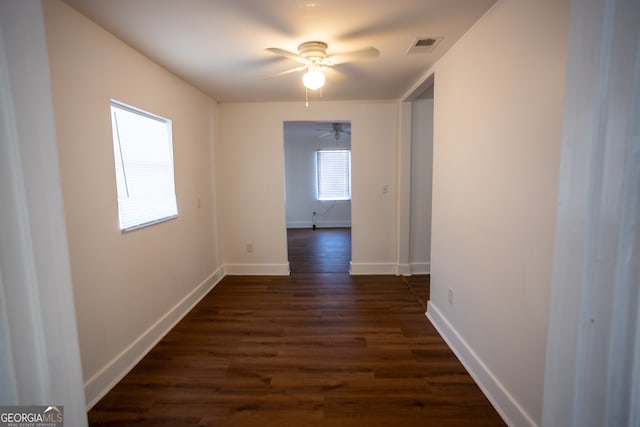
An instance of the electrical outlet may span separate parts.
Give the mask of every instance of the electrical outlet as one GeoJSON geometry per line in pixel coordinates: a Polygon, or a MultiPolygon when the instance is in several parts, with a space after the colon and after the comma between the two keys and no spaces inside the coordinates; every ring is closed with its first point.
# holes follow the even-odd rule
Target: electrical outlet
{"type": "Polygon", "coordinates": [[[388,184],[384,184],[383,186],[382,184],[382,194],[387,194],[389,191],[389,186],[388,184]]]}
{"type": "Polygon", "coordinates": [[[454,292],[452,288],[449,288],[448,293],[448,301],[450,305],[453,305],[454,303],[454,292]]]}
{"type": "Polygon", "coordinates": [[[248,253],[252,253],[254,249],[252,243],[247,243],[246,246],[246,250],[248,253]]]}

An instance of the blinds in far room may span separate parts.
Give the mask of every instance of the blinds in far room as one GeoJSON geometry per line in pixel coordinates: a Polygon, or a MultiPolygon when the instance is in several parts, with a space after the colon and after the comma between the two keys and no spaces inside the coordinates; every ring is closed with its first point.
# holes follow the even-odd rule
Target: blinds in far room
{"type": "Polygon", "coordinates": [[[320,150],[316,152],[317,172],[317,196],[318,200],[351,200],[351,173],[350,150],[320,150]]]}

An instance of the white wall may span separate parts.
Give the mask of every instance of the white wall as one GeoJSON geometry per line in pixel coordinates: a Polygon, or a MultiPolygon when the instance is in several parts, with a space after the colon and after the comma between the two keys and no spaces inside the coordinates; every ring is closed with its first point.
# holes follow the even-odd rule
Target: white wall
{"type": "Polygon", "coordinates": [[[0,331],[0,405],[64,405],[65,424],[81,427],[87,424],[71,278],[51,95],[47,52],[41,3],[33,2],[0,2],[0,201],[0,331]]]}
{"type": "Polygon", "coordinates": [[[307,109],[301,97],[301,102],[283,103],[232,103],[220,105],[217,122],[221,123],[216,138],[216,181],[224,184],[219,187],[220,225],[225,271],[232,274],[288,274],[284,180],[283,122],[287,121],[308,120],[349,120],[352,126],[352,273],[392,273],[395,268],[395,163],[397,123],[397,103],[355,103],[321,102],[311,103],[307,109]],[[247,243],[253,244],[253,253],[246,252],[247,243]],[[382,185],[389,185],[389,193],[383,194],[382,185]]]}
{"type": "Polygon", "coordinates": [[[285,184],[286,196],[286,220],[288,228],[310,228],[314,224],[319,227],[351,227],[351,200],[331,201],[323,201],[317,200],[316,161],[315,152],[322,149],[350,149],[351,145],[350,135],[344,133],[337,142],[333,137],[326,138],[318,136],[322,134],[314,129],[330,128],[329,124],[317,122],[305,122],[307,131],[301,131],[300,126],[290,126],[284,125],[285,184]],[[312,212],[318,213],[314,222],[312,212]]]}
{"type": "Polygon", "coordinates": [[[433,122],[433,113],[434,99],[420,99],[412,102],[411,170],[411,181],[410,246],[409,261],[412,273],[430,273],[431,247],[431,212],[432,190],[433,122]]]}
{"type": "Polygon", "coordinates": [[[544,0],[540,1],[504,0],[496,3],[435,66],[435,95],[431,300],[428,309],[428,315],[511,425],[540,425],[541,413],[557,191],[568,31],[568,1],[544,0]],[[448,300],[449,290],[453,291],[453,305],[448,300]]]}
{"type": "Polygon", "coordinates": [[[150,61],[61,2],[52,0],[43,3],[50,61],[51,79],[74,292],[86,395],[90,406],[140,358],[221,276],[216,243],[213,170],[213,125],[214,101],[150,61]],[[171,119],[173,123],[174,162],[179,218],[125,234],[119,231],[109,108],[111,98],[171,119]]]}

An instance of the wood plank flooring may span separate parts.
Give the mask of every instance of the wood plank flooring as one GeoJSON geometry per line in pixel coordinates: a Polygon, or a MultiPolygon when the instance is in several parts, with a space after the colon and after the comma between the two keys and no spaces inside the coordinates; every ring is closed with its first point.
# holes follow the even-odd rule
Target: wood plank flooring
{"type": "Polygon", "coordinates": [[[424,289],[428,289],[428,277],[352,276],[346,273],[294,273],[287,277],[226,277],[111,391],[89,413],[90,426],[462,426],[505,426],[503,422],[424,315],[424,289]]]}
{"type": "Polygon", "coordinates": [[[287,229],[290,270],[293,273],[330,272],[349,272],[351,256],[351,228],[319,228],[314,230],[309,228],[303,229],[287,229]]]}

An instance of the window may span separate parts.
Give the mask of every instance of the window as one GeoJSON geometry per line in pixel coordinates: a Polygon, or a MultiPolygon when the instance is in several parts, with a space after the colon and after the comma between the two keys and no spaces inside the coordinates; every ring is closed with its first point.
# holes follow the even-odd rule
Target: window
{"type": "Polygon", "coordinates": [[[350,150],[322,150],[316,151],[317,169],[317,196],[318,200],[351,200],[351,177],[350,154],[350,150]]]}
{"type": "Polygon", "coordinates": [[[174,178],[171,122],[172,121],[111,100],[111,111],[114,154],[120,230],[128,231],[177,217],[177,206],[174,185],[174,178]]]}

